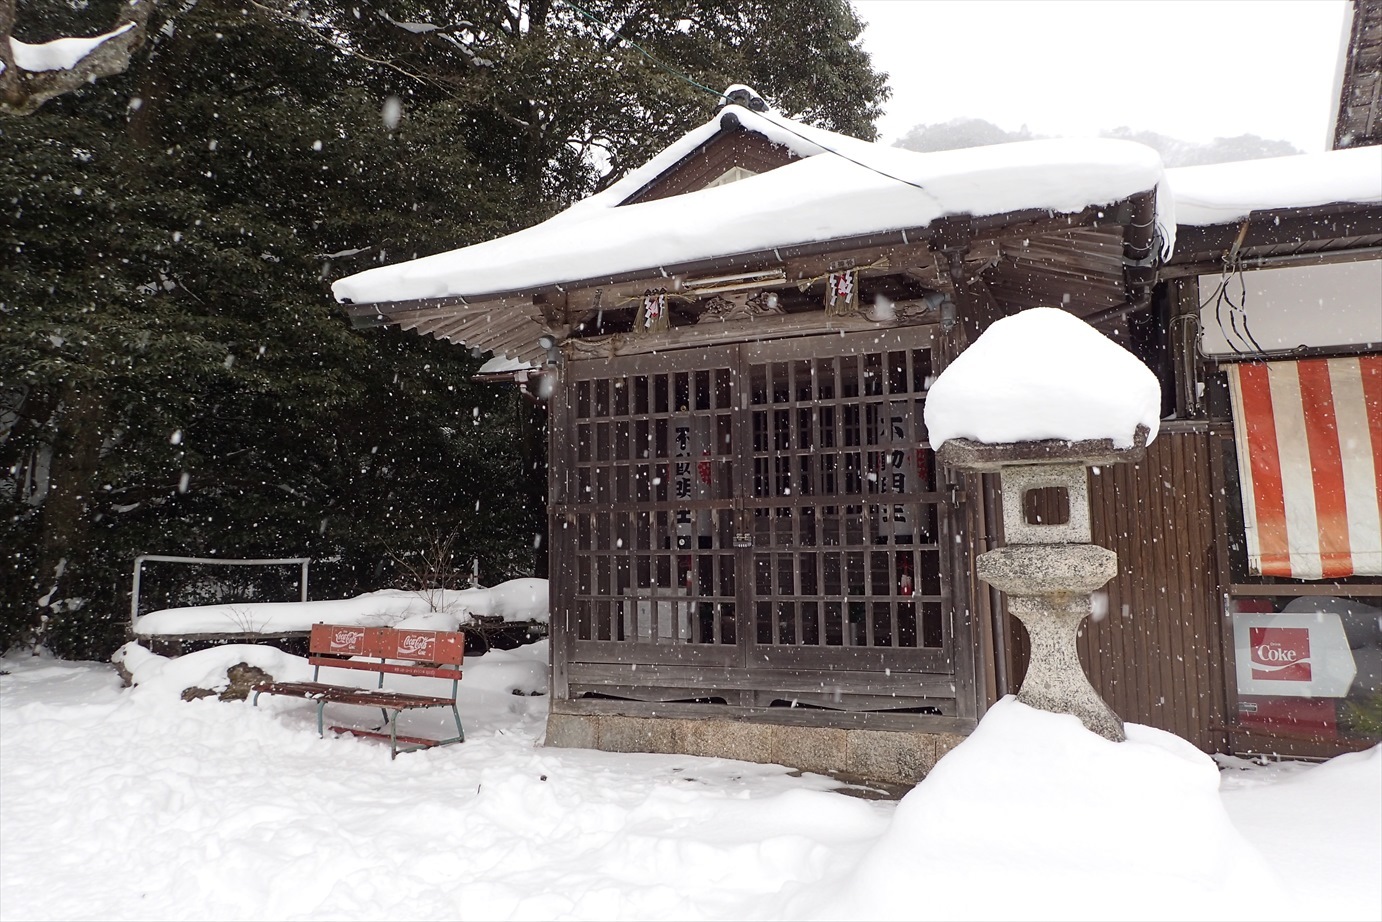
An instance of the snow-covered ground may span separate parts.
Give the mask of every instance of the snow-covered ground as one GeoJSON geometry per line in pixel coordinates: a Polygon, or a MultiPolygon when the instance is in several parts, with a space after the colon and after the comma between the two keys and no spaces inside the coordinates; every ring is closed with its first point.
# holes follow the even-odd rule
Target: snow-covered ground
{"type": "MultiPolygon", "coordinates": [[[[110,665],[10,656],[0,661],[0,917],[7,919],[702,919],[856,918],[1155,919],[1382,919],[1382,747],[1317,766],[1286,764],[1225,769],[1169,734],[1133,726],[1128,743],[1112,744],[1084,730],[1076,721],[1006,700],[901,803],[844,796],[834,779],[768,766],[705,758],[542,748],[545,672],[547,642],[470,659],[459,696],[468,742],[389,760],[387,746],[353,737],[318,739],[305,701],[265,698],[260,703],[178,700],[181,688],[211,679],[247,648],[219,648],[171,662],[136,652],[123,659],[140,684],[127,690],[110,665]]],[[[306,665],[267,651],[256,655],[285,674],[306,665]]]]}

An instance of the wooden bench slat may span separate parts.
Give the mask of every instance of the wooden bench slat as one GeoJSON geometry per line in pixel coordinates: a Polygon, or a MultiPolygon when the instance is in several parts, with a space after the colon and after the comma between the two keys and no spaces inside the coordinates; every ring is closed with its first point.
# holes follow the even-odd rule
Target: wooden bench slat
{"type": "Polygon", "coordinates": [[[363,689],[304,682],[300,683],[262,683],[252,688],[255,693],[284,695],[336,702],[394,709],[407,709],[423,707],[448,707],[454,704],[453,699],[443,697],[415,695],[383,689],[363,689]]]}
{"type": "Polygon", "coordinates": [[[317,682],[262,682],[251,686],[251,691],[260,694],[272,694],[303,697],[327,696],[341,687],[317,682]]]}
{"type": "Polygon", "coordinates": [[[314,666],[360,670],[380,673],[438,678],[447,680],[460,679],[463,671],[458,668],[449,666],[425,666],[400,664],[339,658],[324,656],[309,656],[309,663],[314,666]]]}
{"type": "MultiPolygon", "coordinates": [[[[367,729],[338,726],[331,726],[331,731],[339,733],[348,733],[358,736],[387,740],[391,740],[390,734],[386,732],[367,729]]],[[[407,743],[426,748],[458,741],[460,740],[438,740],[420,737],[399,735],[392,738],[400,743],[407,743]]]]}
{"type": "Polygon", "coordinates": [[[407,709],[433,707],[449,707],[455,704],[453,699],[397,693],[386,690],[359,690],[354,692],[347,691],[331,694],[327,699],[335,702],[393,709],[407,709]]]}

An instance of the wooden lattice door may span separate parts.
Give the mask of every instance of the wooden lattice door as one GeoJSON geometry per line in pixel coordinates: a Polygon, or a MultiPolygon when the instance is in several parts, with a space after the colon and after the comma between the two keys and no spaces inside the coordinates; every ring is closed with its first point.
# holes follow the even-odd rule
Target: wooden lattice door
{"type": "Polygon", "coordinates": [[[923,423],[924,397],[932,372],[930,336],[919,330],[800,340],[743,347],[742,357],[747,391],[744,509],[752,528],[749,598],[753,663],[788,666],[827,666],[845,660],[907,668],[947,669],[951,652],[946,586],[934,465],[923,423]]]}
{"type": "Polygon", "coordinates": [[[730,347],[572,364],[565,499],[555,527],[576,530],[568,566],[574,577],[570,590],[573,641],[586,662],[640,662],[732,666],[738,664],[738,549],[735,545],[735,502],[736,348],[730,347]]]}
{"type": "Polygon", "coordinates": [[[864,709],[906,706],[894,692],[874,696],[867,672],[931,673],[946,688],[954,661],[939,495],[922,419],[923,402],[932,371],[929,327],[857,334],[820,336],[570,364],[561,419],[564,438],[553,535],[564,560],[558,595],[566,601],[566,654],[574,676],[601,677],[601,693],[652,699],[697,698],[759,707],[782,703],[784,678],[820,671],[836,677],[818,693],[790,694],[790,700],[864,709]],[[641,672],[614,671],[612,664],[641,664],[641,672]]]}

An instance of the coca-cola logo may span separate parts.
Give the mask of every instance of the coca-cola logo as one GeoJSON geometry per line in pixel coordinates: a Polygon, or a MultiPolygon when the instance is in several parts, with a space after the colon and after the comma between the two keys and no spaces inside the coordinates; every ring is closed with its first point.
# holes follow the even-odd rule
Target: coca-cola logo
{"type": "Polygon", "coordinates": [[[399,638],[397,650],[400,655],[413,656],[422,656],[428,654],[434,641],[433,636],[422,634],[404,634],[399,638]]]}
{"type": "Polygon", "coordinates": [[[342,649],[355,650],[362,642],[365,635],[363,630],[335,630],[330,637],[330,646],[334,649],[342,649]]]}
{"type": "Polygon", "coordinates": [[[1260,680],[1310,682],[1312,677],[1309,628],[1261,627],[1250,627],[1249,632],[1252,679],[1260,680]]]}

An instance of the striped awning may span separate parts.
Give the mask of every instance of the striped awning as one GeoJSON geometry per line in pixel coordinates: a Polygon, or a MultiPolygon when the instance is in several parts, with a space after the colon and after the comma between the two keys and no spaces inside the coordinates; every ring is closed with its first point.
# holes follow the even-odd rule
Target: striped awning
{"type": "Polygon", "coordinates": [[[1360,575],[1382,575],[1382,354],[1351,357],[1239,364],[1228,367],[1250,570],[1255,574],[1302,579],[1324,579],[1360,575]]]}

